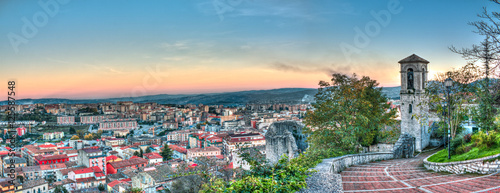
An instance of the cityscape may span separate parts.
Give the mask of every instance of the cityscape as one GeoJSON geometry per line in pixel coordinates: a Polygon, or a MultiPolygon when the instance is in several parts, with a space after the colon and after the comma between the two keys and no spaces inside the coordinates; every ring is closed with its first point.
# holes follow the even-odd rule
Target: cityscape
{"type": "Polygon", "coordinates": [[[443,0],[319,1],[282,0],[104,1],[49,0],[31,1],[0,1],[0,62],[0,94],[0,193],[120,193],[297,192],[301,193],[324,192],[437,192],[500,192],[500,25],[500,0],[461,1],[443,0]]]}

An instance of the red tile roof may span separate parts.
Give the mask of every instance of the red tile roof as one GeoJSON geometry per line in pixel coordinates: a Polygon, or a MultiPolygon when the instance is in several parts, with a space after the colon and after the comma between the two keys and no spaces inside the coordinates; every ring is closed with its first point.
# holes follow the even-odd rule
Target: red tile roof
{"type": "Polygon", "coordinates": [[[43,144],[45,145],[40,145],[37,147],[42,148],[51,148],[58,147],[52,144],[45,144],[47,145],[43,144]]]}
{"type": "Polygon", "coordinates": [[[120,159],[120,158],[114,155],[111,155],[106,157],[106,161],[115,160],[120,159]]]}
{"type": "Polygon", "coordinates": [[[131,159],[114,162],[109,163],[112,167],[116,169],[120,169],[123,168],[137,165],[142,164],[148,164],[148,160],[143,158],[135,158],[131,159]]]}
{"type": "Polygon", "coordinates": [[[59,164],[52,164],[44,165],[40,165],[40,169],[43,170],[56,170],[63,169],[67,168],[66,164],[62,163],[57,163],[59,164]]]}
{"type": "Polygon", "coordinates": [[[41,161],[45,161],[59,159],[65,159],[70,158],[65,154],[61,154],[63,155],[51,155],[47,156],[39,155],[35,157],[36,160],[41,161]]]}
{"type": "Polygon", "coordinates": [[[85,169],[81,169],[73,171],[75,174],[81,174],[88,173],[92,173],[95,171],[91,168],[83,168],[85,169]]]}
{"type": "Polygon", "coordinates": [[[181,153],[186,154],[187,152],[188,151],[184,148],[176,145],[169,145],[168,147],[171,149],[181,153]]]}
{"type": "Polygon", "coordinates": [[[143,155],[147,158],[145,159],[161,159],[163,158],[160,154],[152,152],[153,153],[147,153],[143,155]]]}
{"type": "Polygon", "coordinates": [[[113,187],[116,185],[121,184],[119,183],[123,183],[122,182],[118,180],[114,180],[116,181],[113,181],[107,184],[108,186],[112,188],[113,187]]]}

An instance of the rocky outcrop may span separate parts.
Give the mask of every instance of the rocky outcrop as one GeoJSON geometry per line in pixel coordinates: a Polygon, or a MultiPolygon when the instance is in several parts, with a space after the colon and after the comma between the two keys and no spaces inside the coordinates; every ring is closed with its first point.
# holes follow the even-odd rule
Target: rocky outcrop
{"type": "Polygon", "coordinates": [[[275,122],[269,126],[269,130],[267,132],[265,136],[266,140],[266,158],[269,162],[273,164],[278,162],[282,155],[287,155],[290,159],[298,156],[299,153],[306,150],[308,146],[306,140],[307,136],[302,133],[302,129],[304,128],[304,125],[296,121],[278,121],[280,122],[275,122]]]}

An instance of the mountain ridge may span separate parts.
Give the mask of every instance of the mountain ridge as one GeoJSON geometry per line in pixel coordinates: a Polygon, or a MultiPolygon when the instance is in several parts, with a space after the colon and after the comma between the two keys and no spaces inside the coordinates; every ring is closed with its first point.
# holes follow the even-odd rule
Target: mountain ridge
{"type": "MultiPolygon", "coordinates": [[[[108,102],[111,103],[115,103],[118,101],[131,101],[135,103],[142,103],[155,102],[161,104],[177,104],[181,105],[186,104],[195,104],[216,105],[220,104],[225,105],[241,105],[249,103],[299,103],[306,98],[310,98],[317,93],[317,89],[313,88],[277,88],[279,89],[257,90],[252,90],[229,92],[194,94],[160,94],[135,97],[120,97],[97,99],[72,99],[60,98],[20,99],[16,100],[16,104],[33,104],[37,103],[50,104],[58,104],[62,103],[71,104],[100,103],[108,102]]],[[[400,86],[396,87],[383,87],[383,93],[386,94],[387,98],[394,99],[399,98],[399,94],[400,86]]],[[[4,105],[8,104],[7,101],[0,101],[0,105],[4,105]]]]}

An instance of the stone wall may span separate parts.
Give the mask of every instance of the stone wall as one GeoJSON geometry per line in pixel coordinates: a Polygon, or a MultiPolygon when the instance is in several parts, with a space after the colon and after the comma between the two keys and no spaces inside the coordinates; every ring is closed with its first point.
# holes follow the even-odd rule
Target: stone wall
{"type": "Polygon", "coordinates": [[[364,164],[367,163],[380,160],[385,160],[392,159],[393,157],[393,153],[391,152],[378,152],[374,153],[351,154],[333,158],[325,159],[326,163],[331,163],[331,173],[338,173],[348,167],[354,165],[364,164]]]}
{"type": "Polygon", "coordinates": [[[435,147],[442,146],[443,144],[444,139],[442,138],[431,138],[430,141],[429,145],[433,147],[435,147]]]}
{"type": "Polygon", "coordinates": [[[431,162],[427,161],[428,158],[432,156],[432,155],[424,159],[424,165],[427,169],[432,170],[438,172],[447,172],[457,174],[471,173],[484,174],[494,173],[495,172],[500,171],[500,164],[499,157],[500,159],[500,154],[496,154],[498,155],[494,155],[482,158],[471,160],[443,163],[439,163],[431,162]]]}
{"type": "MultiPolygon", "coordinates": [[[[415,138],[410,135],[405,133],[401,135],[396,143],[392,147],[391,151],[383,152],[377,152],[356,154],[344,155],[344,156],[326,159],[322,162],[325,162],[331,164],[331,172],[337,173],[348,167],[353,165],[357,165],[372,162],[378,160],[384,160],[402,158],[408,158],[413,157],[415,149],[415,138]]],[[[390,145],[387,145],[386,148],[391,147],[390,145]]]]}
{"type": "Polygon", "coordinates": [[[394,157],[392,157],[396,159],[399,158],[408,158],[413,157],[415,150],[415,137],[411,136],[410,134],[404,133],[402,134],[401,134],[397,142],[395,143],[393,151],[394,157]]]}
{"type": "Polygon", "coordinates": [[[286,154],[290,159],[298,156],[299,152],[306,150],[308,146],[306,141],[307,137],[302,132],[304,125],[299,122],[295,121],[278,121],[270,125],[268,130],[265,136],[266,142],[266,159],[272,163],[277,163],[283,154],[286,154]]]}
{"type": "Polygon", "coordinates": [[[389,152],[393,150],[394,146],[394,144],[389,144],[381,143],[377,143],[379,144],[371,145],[368,150],[370,151],[368,152],[389,152]]]}

